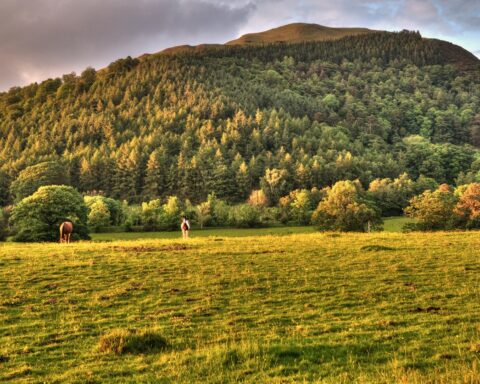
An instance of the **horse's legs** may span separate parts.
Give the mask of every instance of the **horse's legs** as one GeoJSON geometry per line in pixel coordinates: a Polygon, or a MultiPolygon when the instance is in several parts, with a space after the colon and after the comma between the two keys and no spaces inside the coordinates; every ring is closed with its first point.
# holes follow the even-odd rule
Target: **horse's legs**
{"type": "Polygon", "coordinates": [[[70,232],[67,236],[67,242],[69,245],[70,241],[70,237],[71,235],[70,232]]]}

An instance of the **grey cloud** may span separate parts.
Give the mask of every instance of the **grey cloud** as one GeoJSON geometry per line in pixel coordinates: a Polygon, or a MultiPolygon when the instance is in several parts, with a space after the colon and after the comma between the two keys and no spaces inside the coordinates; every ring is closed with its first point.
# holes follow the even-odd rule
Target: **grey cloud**
{"type": "Polygon", "coordinates": [[[239,28],[245,21],[254,8],[249,2],[236,7],[228,4],[194,0],[100,0],[25,0],[20,3],[16,0],[1,0],[0,5],[0,50],[2,57],[0,64],[0,89],[5,89],[10,86],[28,83],[75,70],[79,71],[89,65],[103,66],[116,59],[129,55],[136,56],[146,52],[154,52],[173,45],[189,43],[196,44],[203,42],[217,42],[220,35],[226,40],[236,37],[239,28]]]}
{"type": "Polygon", "coordinates": [[[476,0],[241,0],[11,0],[0,0],[0,90],[72,71],[79,71],[89,65],[101,67],[118,58],[129,55],[136,56],[146,52],[155,52],[167,47],[182,44],[193,44],[213,42],[221,43],[237,37],[241,34],[264,30],[288,23],[301,21],[341,27],[367,27],[375,29],[398,30],[406,28],[420,30],[424,36],[444,38],[473,50],[478,47],[480,18],[480,2],[476,0]]]}

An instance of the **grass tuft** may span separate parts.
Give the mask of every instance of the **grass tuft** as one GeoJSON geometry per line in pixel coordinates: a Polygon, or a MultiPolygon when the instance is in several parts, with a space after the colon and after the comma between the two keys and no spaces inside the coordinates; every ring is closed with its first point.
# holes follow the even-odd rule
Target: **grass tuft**
{"type": "Polygon", "coordinates": [[[148,330],[136,331],[138,330],[115,329],[100,337],[100,339],[98,348],[100,352],[107,353],[111,353],[119,355],[128,353],[133,354],[143,354],[156,352],[164,350],[168,348],[168,344],[165,338],[153,331],[148,330]]]}
{"type": "Polygon", "coordinates": [[[377,245],[367,245],[361,247],[360,250],[365,251],[371,251],[375,252],[380,251],[391,251],[395,250],[395,248],[387,246],[377,245]]]}

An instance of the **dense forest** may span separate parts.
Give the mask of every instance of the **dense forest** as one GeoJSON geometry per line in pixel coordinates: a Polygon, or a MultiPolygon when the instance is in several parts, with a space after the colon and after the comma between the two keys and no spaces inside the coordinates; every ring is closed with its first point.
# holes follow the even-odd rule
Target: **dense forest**
{"type": "Polygon", "coordinates": [[[405,173],[415,180],[423,176],[441,183],[458,184],[480,181],[480,159],[477,148],[480,144],[480,91],[479,70],[471,68],[472,58],[460,48],[441,41],[423,39],[418,32],[403,31],[398,33],[375,33],[322,42],[280,43],[256,46],[226,46],[177,51],[118,60],[99,72],[89,67],[79,75],[72,74],[0,93],[0,206],[14,202],[19,174],[28,167],[46,161],[55,161],[64,168],[66,182],[83,193],[103,195],[135,203],[174,195],[197,203],[205,200],[210,193],[231,203],[245,201],[253,189],[275,187],[270,204],[297,189],[323,188],[341,180],[358,180],[366,188],[376,178],[396,178],[405,173]]]}

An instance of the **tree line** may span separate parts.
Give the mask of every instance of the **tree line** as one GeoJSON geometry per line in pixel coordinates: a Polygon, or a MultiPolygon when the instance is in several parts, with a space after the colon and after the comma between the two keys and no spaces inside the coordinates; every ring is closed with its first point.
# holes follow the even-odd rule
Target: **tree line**
{"type": "Polygon", "coordinates": [[[59,185],[40,186],[37,191],[19,201],[12,207],[0,211],[0,240],[4,240],[9,233],[17,241],[56,241],[58,236],[58,225],[67,219],[75,223],[74,239],[88,239],[90,231],[99,232],[116,228],[125,231],[140,231],[175,230],[179,228],[180,218],[187,216],[196,228],[215,227],[256,227],[282,224],[299,225],[312,225],[323,231],[351,231],[368,232],[382,229],[382,217],[391,214],[406,214],[416,221],[405,226],[404,230],[480,229],[480,183],[471,183],[454,188],[446,184],[439,185],[432,179],[421,177],[414,182],[406,173],[395,179],[377,179],[371,182],[368,189],[364,189],[359,180],[344,180],[336,182],[332,187],[308,190],[304,189],[295,190],[280,198],[276,206],[270,205],[265,189],[253,190],[245,203],[232,205],[211,193],[206,200],[195,205],[188,200],[181,200],[176,196],[170,196],[165,200],[155,199],[138,204],[131,204],[100,195],[83,196],[71,186],[59,185]]]}

